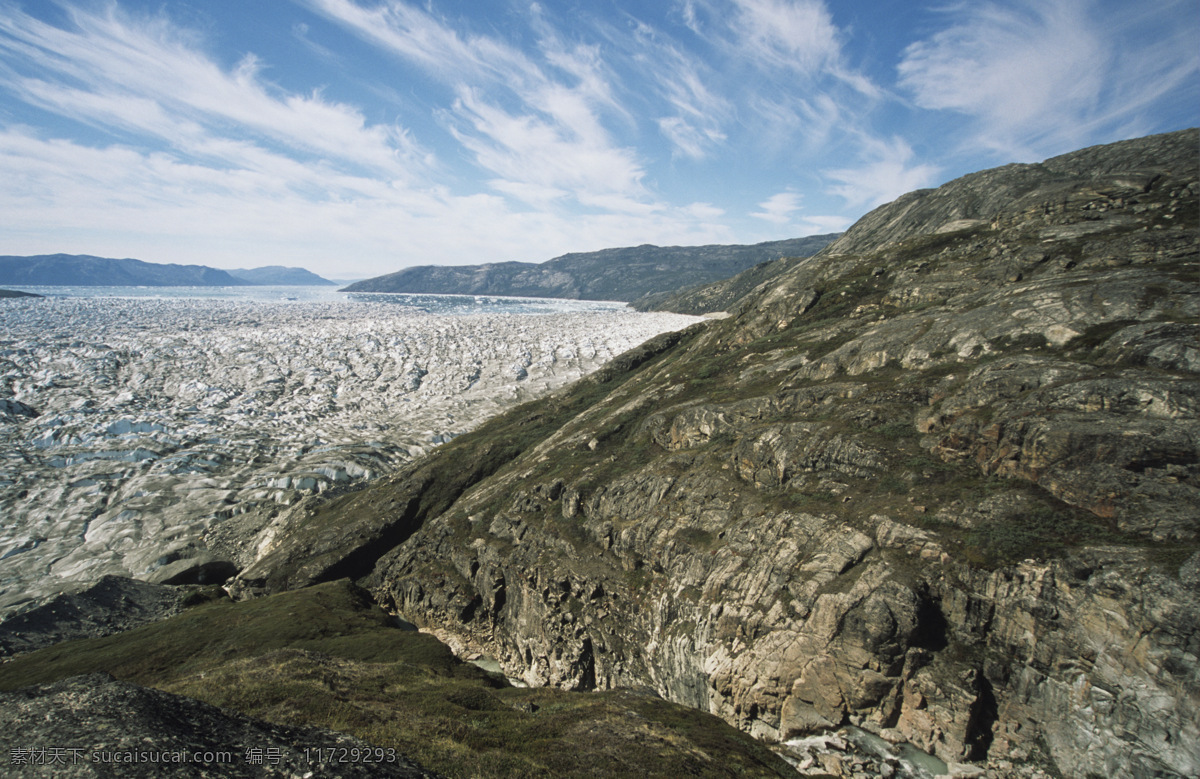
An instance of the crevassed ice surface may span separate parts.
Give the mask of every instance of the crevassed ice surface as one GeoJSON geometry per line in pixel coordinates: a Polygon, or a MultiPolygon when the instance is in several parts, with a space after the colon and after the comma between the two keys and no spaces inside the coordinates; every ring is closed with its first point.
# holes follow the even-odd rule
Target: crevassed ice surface
{"type": "Polygon", "coordinates": [[[669,314],[641,314],[622,308],[579,311],[533,308],[544,313],[492,313],[440,315],[389,302],[362,300],[273,301],[96,297],[6,300],[0,307],[0,398],[15,399],[39,414],[0,413],[0,616],[112,573],[147,578],[174,558],[194,556],[232,518],[294,503],[306,494],[379,476],[504,409],[574,380],[655,334],[685,326],[697,319],[669,314]]]}

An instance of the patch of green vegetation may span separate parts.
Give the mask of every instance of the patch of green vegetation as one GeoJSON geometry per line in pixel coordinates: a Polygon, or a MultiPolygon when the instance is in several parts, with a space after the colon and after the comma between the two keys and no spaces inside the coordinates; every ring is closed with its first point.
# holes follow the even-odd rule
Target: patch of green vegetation
{"type": "Polygon", "coordinates": [[[809,351],[809,358],[815,361],[824,357],[858,337],[858,332],[852,328],[847,328],[828,338],[815,342],[800,342],[799,346],[809,351]]]}
{"type": "Polygon", "coordinates": [[[963,538],[966,557],[974,563],[988,567],[1014,563],[1029,557],[1041,559],[1060,556],[1067,549],[1087,544],[1144,544],[1144,539],[1130,537],[1116,529],[1110,522],[1047,497],[1044,501],[1025,511],[968,530],[963,538]]]}
{"type": "Polygon", "coordinates": [[[676,532],[676,538],[682,542],[695,549],[706,550],[711,548],[716,540],[714,535],[710,531],[695,527],[685,527],[676,532]]]}
{"type": "Polygon", "coordinates": [[[861,305],[881,303],[887,291],[887,284],[882,278],[872,276],[868,266],[862,265],[850,274],[833,280],[826,288],[819,290],[820,295],[810,310],[805,314],[805,318],[812,320],[840,319],[845,317],[861,305]]]}
{"type": "Polygon", "coordinates": [[[872,432],[890,441],[896,441],[919,438],[919,434],[916,428],[911,422],[905,421],[896,421],[882,424],[872,428],[872,432]]]}
{"type": "Polygon", "coordinates": [[[1122,319],[1091,326],[1083,333],[1071,339],[1065,346],[1066,351],[1089,352],[1093,351],[1122,329],[1132,325],[1137,324],[1137,320],[1122,319]]]}
{"type": "Polygon", "coordinates": [[[647,569],[644,565],[638,565],[625,572],[625,576],[626,582],[632,592],[636,593],[645,589],[652,578],[652,572],[647,569]]]}
{"type": "Polygon", "coordinates": [[[955,466],[925,452],[923,452],[904,458],[901,464],[904,468],[924,474],[950,473],[957,470],[955,466]]]}
{"type": "Polygon", "coordinates": [[[1050,344],[1041,333],[1025,333],[1017,335],[1006,335],[988,341],[993,350],[1000,353],[1014,351],[1038,350],[1047,348],[1050,344]]]}
{"type": "Polygon", "coordinates": [[[979,225],[964,229],[942,233],[928,233],[904,240],[894,247],[888,247],[885,251],[886,258],[892,263],[899,264],[922,260],[927,260],[948,249],[955,247],[968,248],[990,229],[979,225]]]}
{"type": "Polygon", "coordinates": [[[902,495],[909,492],[912,485],[906,480],[892,473],[883,473],[876,482],[879,490],[889,493],[902,495]]]}
{"type": "Polygon", "coordinates": [[[401,630],[361,589],[340,581],[241,603],[227,601],[203,604],[163,622],[105,638],[70,642],[15,658],[0,667],[0,688],[7,689],[98,671],[275,722],[324,727],[350,733],[378,747],[393,748],[443,775],[480,777],[691,776],[789,776],[789,767],[768,749],[715,717],[640,693],[620,690],[585,694],[509,687],[503,679],[455,659],[446,647],[427,634],[401,630]]]}
{"type": "Polygon", "coordinates": [[[828,510],[839,503],[838,498],[831,491],[820,489],[798,489],[783,493],[785,508],[808,513],[819,513],[828,510]]]}
{"type": "Polygon", "coordinates": [[[450,673],[459,665],[447,648],[426,634],[396,630],[392,618],[373,604],[366,592],[341,581],[237,604],[227,599],[198,605],[170,619],[111,636],[62,643],[14,659],[0,666],[0,689],[10,689],[96,671],[106,671],[116,677],[152,686],[170,678],[193,673],[228,659],[286,648],[310,650],[366,662],[408,656],[423,672],[450,673]]]}
{"type": "Polygon", "coordinates": [[[1200,544],[1175,542],[1168,544],[1158,544],[1147,547],[1146,551],[1148,559],[1165,573],[1175,578],[1179,577],[1179,568],[1193,555],[1200,551],[1200,544]]]}

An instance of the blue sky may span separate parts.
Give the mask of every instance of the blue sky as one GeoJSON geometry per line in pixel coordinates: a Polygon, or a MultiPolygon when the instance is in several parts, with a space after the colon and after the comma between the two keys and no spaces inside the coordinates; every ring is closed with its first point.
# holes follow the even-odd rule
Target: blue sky
{"type": "Polygon", "coordinates": [[[563,253],[637,244],[751,243],[842,230],[868,210],[910,190],[1011,161],[1034,161],[1085,146],[1200,124],[1200,3],[1195,0],[1007,0],[875,0],[458,1],[454,0],[131,0],[75,2],[0,0],[0,254],[81,253],[233,268],[277,264],[301,266],[334,278],[367,277],[418,264],[543,261],[563,253]]]}

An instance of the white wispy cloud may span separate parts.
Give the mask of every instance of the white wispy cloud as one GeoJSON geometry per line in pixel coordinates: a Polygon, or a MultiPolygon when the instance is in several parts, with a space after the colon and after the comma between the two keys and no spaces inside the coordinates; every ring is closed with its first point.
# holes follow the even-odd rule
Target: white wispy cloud
{"type": "Polygon", "coordinates": [[[881,97],[882,91],[870,78],[847,63],[844,44],[845,34],[835,23],[825,0],[687,0],[680,9],[684,22],[694,33],[722,49],[731,60],[752,64],[764,72],[786,73],[815,85],[826,79],[836,81],[871,99],[881,97]]]}
{"type": "Polygon", "coordinates": [[[7,251],[20,254],[63,252],[139,257],[149,260],[206,264],[219,267],[245,267],[246,263],[302,265],[334,274],[379,275],[413,263],[459,264],[507,260],[542,261],[565,252],[639,243],[686,244],[731,242],[729,230],[711,219],[721,211],[701,203],[664,209],[612,202],[604,213],[570,214],[552,210],[514,211],[503,197],[484,193],[456,196],[439,188],[416,190],[382,180],[331,171],[272,156],[254,168],[222,169],[183,161],[167,153],[141,151],[124,146],[94,147],[11,128],[0,135],[0,213],[5,214],[0,233],[7,251]],[[136,236],[137,252],[129,251],[131,236],[136,236]]]}
{"type": "Polygon", "coordinates": [[[528,113],[514,114],[490,102],[474,90],[463,88],[454,106],[455,117],[467,126],[458,125],[452,130],[462,145],[472,151],[480,165],[500,177],[495,188],[512,193],[531,187],[542,193],[557,191],[571,194],[581,202],[591,197],[619,194],[630,196],[642,194],[641,179],[643,172],[632,152],[610,144],[606,132],[592,121],[586,109],[571,113],[573,98],[569,93],[547,94],[547,101],[560,100],[566,105],[555,105],[558,122],[528,113]]]}
{"type": "Polygon", "coordinates": [[[835,233],[845,231],[855,220],[839,215],[805,215],[797,220],[798,233],[803,235],[835,233]]]}
{"type": "Polygon", "coordinates": [[[928,38],[909,45],[898,68],[900,86],[910,92],[920,107],[958,112],[976,120],[974,133],[966,142],[986,146],[1010,158],[1035,159],[1089,142],[1101,132],[1143,132],[1141,116],[1149,105],[1177,91],[1200,73],[1200,53],[1192,26],[1177,24],[1177,19],[1195,15],[1194,5],[1170,0],[1154,3],[1102,3],[1095,0],[1062,0],[1052,3],[1023,0],[1014,3],[970,2],[950,6],[945,12],[950,25],[928,38]]]}
{"type": "Polygon", "coordinates": [[[852,220],[844,216],[834,215],[807,214],[802,211],[803,196],[797,192],[785,191],[774,195],[759,204],[759,211],[750,215],[781,227],[786,226],[793,235],[823,234],[843,231],[851,224],[852,220]]]}
{"type": "MultiPolygon", "coordinates": [[[[729,145],[755,144],[764,156],[783,161],[781,156],[797,157],[797,143],[805,153],[829,142],[834,127],[843,135],[868,132],[871,110],[886,97],[884,90],[850,62],[845,48],[850,35],[836,25],[825,0],[687,0],[676,7],[679,19],[711,53],[704,80],[721,85],[717,93],[727,106],[719,113],[724,142],[730,136],[729,145]]],[[[674,123],[663,130],[677,131],[674,123]]]]}
{"type": "Polygon", "coordinates": [[[536,4],[531,11],[530,23],[539,34],[540,63],[505,41],[489,36],[461,33],[431,13],[401,0],[390,0],[368,9],[351,0],[308,0],[311,6],[370,42],[420,67],[452,89],[456,99],[443,115],[456,139],[475,156],[476,163],[496,176],[491,185],[498,191],[542,204],[561,191],[584,205],[603,201],[629,203],[647,197],[641,182],[645,172],[634,150],[616,142],[604,122],[605,114],[622,115],[625,111],[614,95],[611,74],[594,46],[564,42],[536,4]]]}
{"type": "Polygon", "coordinates": [[[861,139],[860,165],[854,167],[822,170],[822,176],[835,183],[827,188],[830,193],[842,197],[851,206],[872,208],[890,201],[907,192],[929,186],[937,180],[939,167],[913,162],[914,153],[908,143],[899,137],[884,139],[866,136],[861,139]]]}
{"type": "Polygon", "coordinates": [[[780,225],[787,224],[792,221],[792,215],[800,210],[802,197],[797,193],[788,191],[776,194],[759,204],[760,211],[750,214],[757,218],[780,225]]]}
{"type": "Polygon", "coordinates": [[[819,0],[734,0],[733,30],[736,35],[736,44],[747,57],[754,58],[775,67],[792,69],[811,74],[838,60],[840,53],[837,29],[825,4],[819,0]]]}
{"type": "Polygon", "coordinates": [[[644,96],[648,93],[657,101],[650,110],[657,115],[656,124],[660,133],[670,144],[674,155],[695,160],[707,159],[728,139],[723,126],[735,112],[731,101],[711,85],[717,81],[710,65],[682,48],[659,30],[638,19],[629,19],[631,33],[606,27],[600,30],[611,48],[620,52],[619,56],[635,68],[642,85],[638,91],[644,96]]]}
{"type": "Polygon", "coordinates": [[[370,125],[355,108],[323,99],[317,93],[302,95],[283,91],[261,78],[260,63],[250,54],[231,70],[223,69],[204,53],[194,35],[173,26],[164,17],[135,17],[109,6],[97,12],[67,7],[72,27],[60,28],[19,12],[0,17],[0,29],[9,39],[0,54],[10,64],[0,75],[0,88],[6,88],[24,101],[71,119],[104,127],[153,135],[168,144],[197,149],[208,136],[228,136],[231,132],[331,161],[406,177],[426,164],[429,153],[419,147],[401,127],[370,125]]]}
{"type": "Polygon", "coordinates": [[[367,8],[352,0],[299,0],[314,10],[341,24],[363,38],[420,66],[434,77],[445,80],[453,85],[465,79],[486,79],[519,87],[526,81],[541,81],[541,76],[535,64],[517,48],[494,38],[482,35],[463,35],[428,11],[399,0],[387,0],[367,8]]]}
{"type": "Polygon", "coordinates": [[[642,182],[644,171],[635,152],[614,142],[603,118],[629,122],[611,87],[612,76],[597,47],[567,43],[546,29],[538,63],[499,40],[461,35],[422,10],[398,2],[367,10],[353,3],[328,1],[330,6],[353,15],[383,41],[442,76],[457,98],[440,112],[453,134],[494,177],[489,190],[459,193],[440,183],[432,156],[401,127],[369,123],[360,109],[313,93],[292,93],[265,78],[270,65],[249,54],[232,67],[219,65],[201,36],[175,25],[166,15],[138,16],[108,5],[94,12],[64,5],[69,23],[58,27],[17,11],[0,16],[0,89],[19,101],[98,129],[105,142],[90,144],[46,128],[0,127],[0,234],[9,252],[70,251],[210,264],[279,263],[331,267],[352,248],[354,266],[343,271],[367,276],[415,262],[462,263],[503,259],[542,260],[566,251],[628,243],[711,243],[731,240],[730,229],[714,221],[721,210],[706,204],[667,206],[648,194],[642,182]]]}

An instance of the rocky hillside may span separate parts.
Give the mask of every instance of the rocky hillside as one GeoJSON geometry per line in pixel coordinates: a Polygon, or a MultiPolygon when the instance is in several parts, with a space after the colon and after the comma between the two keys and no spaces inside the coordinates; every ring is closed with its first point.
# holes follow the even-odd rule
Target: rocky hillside
{"type": "Polygon", "coordinates": [[[647,245],[564,255],[541,264],[510,262],[471,266],[419,266],[353,284],[344,289],[354,292],[426,293],[519,296],[601,300],[635,301],[643,296],[675,291],[730,277],[756,264],[782,257],[809,256],[829,244],[838,235],[830,234],[750,245],[714,245],[687,247],[662,247],[647,245]]]}
{"type": "Polygon", "coordinates": [[[584,689],[642,685],[771,740],[849,724],[932,751],[947,761],[980,763],[995,776],[1027,775],[1044,760],[1064,776],[1197,776],[1200,765],[1200,391],[1197,132],[1193,130],[1083,150],[1038,164],[1004,166],[906,196],[871,213],[836,242],[748,294],[732,316],[658,338],[549,400],[515,409],[370,489],[299,506],[280,516],[258,541],[258,556],[233,585],[243,595],[287,589],[348,575],[364,580],[380,602],[418,624],[439,628],[468,650],[484,650],[529,684],[584,689]]]}
{"type": "Polygon", "coordinates": [[[157,779],[166,775],[255,779],[264,776],[316,776],[343,779],[438,779],[436,775],[391,750],[377,749],[358,739],[327,729],[278,725],[230,712],[196,700],[116,680],[107,674],[98,673],[70,678],[53,684],[0,694],[0,742],[9,758],[4,775],[8,777],[121,777],[125,779],[157,779]],[[344,758],[370,756],[365,760],[344,758]]]}
{"type": "Polygon", "coordinates": [[[631,303],[632,308],[642,311],[666,311],[683,314],[696,315],[730,311],[757,287],[774,281],[801,261],[804,257],[782,257],[775,260],[761,263],[731,277],[677,291],[648,294],[631,303]]]}

